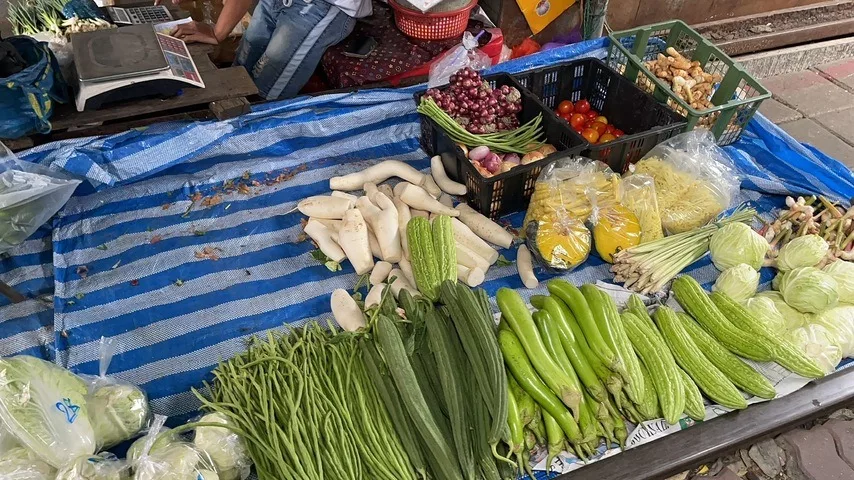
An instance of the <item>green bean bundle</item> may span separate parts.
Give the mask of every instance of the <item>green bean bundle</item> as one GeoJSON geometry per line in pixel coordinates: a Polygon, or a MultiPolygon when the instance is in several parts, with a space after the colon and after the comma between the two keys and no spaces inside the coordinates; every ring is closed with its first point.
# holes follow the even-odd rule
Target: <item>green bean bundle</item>
{"type": "Polygon", "coordinates": [[[323,328],[314,322],[285,334],[269,333],[265,339],[254,338],[247,351],[219,365],[214,371],[214,383],[207,386],[211,393],[211,399],[194,390],[204,409],[225,414],[242,433],[260,480],[321,480],[325,478],[386,480],[415,479],[415,471],[395,430],[388,412],[370,378],[361,356],[357,338],[323,328]]]}

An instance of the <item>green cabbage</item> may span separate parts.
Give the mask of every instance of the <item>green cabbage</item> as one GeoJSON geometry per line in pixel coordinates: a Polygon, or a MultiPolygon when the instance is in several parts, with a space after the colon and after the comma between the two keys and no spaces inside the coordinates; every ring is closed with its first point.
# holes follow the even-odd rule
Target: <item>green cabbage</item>
{"type": "Polygon", "coordinates": [[[9,358],[0,358],[0,418],[7,428],[25,446],[50,465],[57,467],[64,465],[69,459],[93,454],[96,448],[95,435],[89,420],[86,399],[87,387],[84,381],[67,370],[43,360],[27,356],[18,356],[9,358]]]}
{"type": "MultiPolygon", "coordinates": [[[[135,441],[128,450],[126,455],[128,462],[132,465],[136,464],[138,460],[142,457],[146,443],[152,434],[153,433],[148,433],[147,435],[140,438],[135,441]]],[[[170,429],[164,427],[157,430],[158,434],[150,449],[150,453],[154,453],[166,447],[170,444],[180,441],[177,435],[171,434],[158,435],[162,433],[170,431],[170,429]]]]}
{"type": "Polygon", "coordinates": [[[119,459],[114,455],[108,452],[96,455],[80,457],[59,470],[55,480],[126,480],[130,478],[130,469],[124,461],[119,459]]]}
{"type": "Polygon", "coordinates": [[[848,305],[841,305],[823,312],[814,319],[814,323],[823,326],[833,333],[838,345],[841,349],[843,357],[854,357],[854,306],[848,305]]]}
{"type": "Polygon", "coordinates": [[[801,312],[788,305],[780,292],[768,290],[757,294],[756,297],[768,298],[773,301],[777,310],[782,316],[785,323],[785,329],[788,331],[804,326],[811,322],[812,316],[813,315],[801,312]]]}
{"type": "Polygon", "coordinates": [[[785,274],[779,284],[779,290],[782,294],[787,304],[804,313],[818,313],[836,305],[838,301],[837,283],[832,276],[813,267],[801,267],[790,271],[785,274]]]}
{"type": "Polygon", "coordinates": [[[758,320],[764,324],[770,331],[781,334],[787,331],[786,322],[782,314],[778,310],[774,301],[767,297],[757,296],[747,300],[746,305],[747,310],[758,320]]]}
{"type": "Polygon", "coordinates": [[[843,303],[854,304],[854,263],[839,259],[824,267],[823,271],[832,276],[837,282],[837,289],[839,296],[839,301],[843,303]]]}
{"type": "Polygon", "coordinates": [[[740,264],[746,264],[758,271],[762,266],[769,248],[769,244],[764,237],[742,222],[734,222],[721,227],[712,237],[710,243],[710,252],[713,263],[718,269],[722,271],[740,264]]]}
{"type": "Polygon", "coordinates": [[[87,400],[90,411],[99,413],[91,417],[91,421],[98,444],[101,448],[109,448],[133,437],[145,426],[149,416],[149,407],[145,394],[137,387],[125,384],[104,384],[96,387],[87,400]]]}
{"type": "Polygon", "coordinates": [[[135,480],[198,480],[201,470],[208,470],[212,468],[195,447],[187,443],[181,442],[172,442],[140,458],[135,466],[135,480]]]}
{"type": "Polygon", "coordinates": [[[12,449],[20,446],[15,438],[7,431],[3,425],[2,421],[0,421],[0,453],[5,452],[12,449]]]}
{"type": "Polygon", "coordinates": [[[7,450],[0,451],[0,479],[7,480],[54,480],[55,473],[55,469],[40,459],[32,452],[22,447],[18,447],[7,450]]]}
{"type": "Polygon", "coordinates": [[[785,272],[804,267],[813,267],[819,264],[828,252],[829,246],[823,238],[817,235],[803,235],[805,236],[797,237],[786,244],[779,250],[776,261],[778,270],[785,272]]]}
{"type": "Polygon", "coordinates": [[[713,286],[712,290],[724,293],[738,303],[744,303],[750,298],[754,296],[758,287],[760,277],[759,272],[747,264],[742,263],[735,266],[728,268],[721,273],[713,286]]]}
{"type": "Polygon", "coordinates": [[[817,324],[813,324],[796,329],[789,334],[788,340],[801,350],[818,365],[827,374],[833,372],[842,359],[841,349],[836,344],[832,333],[822,326],[817,324]]]}
{"type": "MultiPolygon", "coordinates": [[[[213,462],[220,480],[236,480],[245,479],[250,475],[251,463],[244,442],[237,434],[226,428],[199,426],[195,433],[194,444],[209,456],[213,462]]],[[[213,413],[203,416],[198,423],[220,423],[226,425],[231,424],[226,416],[220,413],[213,413]]]]}

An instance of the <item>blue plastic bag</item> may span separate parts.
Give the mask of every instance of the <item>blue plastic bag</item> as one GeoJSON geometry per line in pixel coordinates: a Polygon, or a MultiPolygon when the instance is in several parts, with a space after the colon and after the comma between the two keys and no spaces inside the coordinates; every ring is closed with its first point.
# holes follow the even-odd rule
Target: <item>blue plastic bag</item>
{"type": "Polygon", "coordinates": [[[0,138],[13,139],[35,132],[40,133],[48,133],[51,128],[49,120],[56,102],[65,103],[68,99],[67,86],[61,76],[59,65],[46,43],[37,41],[29,37],[20,36],[7,39],[19,52],[29,66],[20,72],[9,77],[0,78],[0,138]]]}

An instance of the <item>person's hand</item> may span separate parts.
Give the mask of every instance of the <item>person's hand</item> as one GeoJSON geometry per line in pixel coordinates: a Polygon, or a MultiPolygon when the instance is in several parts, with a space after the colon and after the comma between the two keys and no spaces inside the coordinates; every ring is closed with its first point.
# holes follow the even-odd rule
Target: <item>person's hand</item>
{"type": "Polygon", "coordinates": [[[217,45],[219,41],[215,34],[213,25],[202,22],[193,21],[188,23],[180,24],[172,35],[173,36],[189,43],[197,42],[217,45]]]}

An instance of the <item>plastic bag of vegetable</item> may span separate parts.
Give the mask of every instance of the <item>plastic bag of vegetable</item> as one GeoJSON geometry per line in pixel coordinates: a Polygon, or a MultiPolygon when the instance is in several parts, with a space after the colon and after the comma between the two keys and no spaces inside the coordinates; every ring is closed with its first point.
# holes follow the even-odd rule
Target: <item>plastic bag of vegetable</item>
{"type": "Polygon", "coordinates": [[[771,298],[763,296],[756,296],[747,300],[745,305],[747,309],[755,318],[761,322],[771,331],[781,335],[789,330],[783,316],[778,309],[775,303],[771,298]]]}
{"type": "MultiPolygon", "coordinates": [[[[242,439],[235,433],[227,428],[223,428],[212,426],[200,426],[195,429],[194,443],[196,447],[209,456],[215,467],[215,471],[221,480],[244,480],[249,477],[252,463],[242,439]]],[[[231,423],[226,416],[220,413],[211,413],[201,417],[197,422],[202,423],[218,423],[229,426],[231,423]]]]}
{"type": "Polygon", "coordinates": [[[21,243],[31,235],[64,205],[81,182],[61,173],[40,165],[21,161],[0,142],[0,254],[21,243]]]}
{"type": "Polygon", "coordinates": [[[767,298],[773,302],[778,312],[781,314],[784,321],[786,330],[790,331],[803,326],[811,322],[812,316],[811,314],[800,312],[786,303],[781,292],[769,290],[761,292],[756,295],[757,298],[767,298]]]}
{"type": "Polygon", "coordinates": [[[668,233],[679,233],[691,230],[706,224],[727,208],[739,190],[740,183],[729,159],[720,147],[716,145],[713,135],[708,130],[694,130],[676,136],[656,146],[634,166],[634,173],[645,174],[655,178],[655,188],[664,231],[668,233]]]}
{"type": "Polygon", "coordinates": [[[97,443],[100,448],[109,448],[136,436],[148,422],[150,415],[149,403],[144,392],[136,386],[119,381],[106,375],[113,356],[115,352],[114,340],[102,337],[99,346],[100,357],[99,368],[99,377],[86,377],[89,382],[89,391],[87,398],[90,410],[99,414],[91,416],[91,423],[95,433],[97,443]]]}
{"type": "Polygon", "coordinates": [[[743,303],[755,295],[758,287],[760,276],[758,271],[748,264],[742,263],[726,269],[720,274],[712,288],[713,291],[719,291],[725,293],[731,298],[739,303],[743,303]]]}
{"type": "Polygon", "coordinates": [[[30,356],[18,356],[0,359],[0,421],[22,444],[47,463],[56,468],[63,466],[69,460],[80,456],[94,454],[96,447],[95,433],[90,422],[89,411],[86,400],[87,386],[84,380],[67,370],[46,361],[30,356]]]}
{"type": "Polygon", "coordinates": [[[818,313],[836,305],[838,300],[837,283],[833,277],[826,273],[813,267],[800,267],[785,273],[779,283],[779,290],[782,294],[787,304],[804,313],[818,313]]]}
{"type": "Polygon", "coordinates": [[[3,425],[2,421],[0,421],[0,453],[5,452],[12,449],[20,446],[17,441],[11,433],[7,431],[3,425]]]}
{"type": "Polygon", "coordinates": [[[739,222],[735,222],[726,225],[715,232],[710,241],[710,254],[715,267],[722,271],[740,264],[746,264],[755,270],[759,270],[763,265],[767,253],[769,249],[769,245],[765,238],[746,224],[739,222]]]}
{"type": "Polygon", "coordinates": [[[656,195],[654,179],[649,175],[636,174],[625,177],[619,184],[618,193],[618,200],[633,212],[637,218],[641,229],[640,244],[653,240],[659,239],[664,236],[663,232],[660,212],[656,195]]]}
{"type": "Polygon", "coordinates": [[[0,450],[0,479],[7,480],[54,480],[56,471],[53,467],[42,460],[31,451],[23,447],[18,447],[7,450],[0,450]]]}
{"type": "Polygon", "coordinates": [[[822,325],[830,331],[838,341],[838,345],[841,349],[843,357],[854,357],[854,306],[848,305],[841,305],[825,311],[815,317],[812,321],[816,324],[822,325]]]}
{"type": "Polygon", "coordinates": [[[786,272],[803,267],[814,267],[820,263],[826,255],[829,249],[828,243],[819,235],[810,234],[795,238],[784,245],[779,251],[776,258],[776,265],[779,271],[786,272]]]}
{"type": "Polygon", "coordinates": [[[162,431],[166,418],[158,415],[154,420],[150,429],[150,433],[135,442],[128,453],[128,458],[133,468],[135,480],[218,480],[219,476],[215,473],[213,463],[209,456],[190,443],[181,441],[178,437],[162,431]]]}
{"type": "Polygon", "coordinates": [[[839,259],[829,264],[822,269],[837,281],[837,289],[840,303],[854,304],[854,262],[851,262],[839,259]]]}
{"type": "Polygon", "coordinates": [[[600,203],[615,202],[616,189],[619,179],[605,164],[580,157],[555,161],[544,168],[537,181],[523,225],[529,249],[542,266],[551,272],[567,272],[587,260],[592,244],[592,235],[584,224],[590,216],[592,209],[590,198],[596,198],[600,203]]]}
{"type": "Polygon", "coordinates": [[[823,326],[816,324],[812,324],[794,330],[788,335],[788,340],[801,350],[810,358],[815,361],[826,374],[833,372],[841,360],[842,356],[841,350],[837,344],[832,333],[823,326]]]}
{"type": "Polygon", "coordinates": [[[89,455],[78,458],[59,470],[56,476],[56,480],[126,480],[130,478],[130,468],[125,461],[108,452],[104,452],[97,455],[89,455]]]}
{"type": "Polygon", "coordinates": [[[637,216],[629,209],[614,199],[608,199],[600,200],[596,192],[589,192],[591,207],[591,214],[589,218],[593,237],[593,242],[597,252],[602,259],[609,263],[614,263],[613,255],[619,251],[627,249],[639,244],[641,240],[641,227],[637,216]]]}

